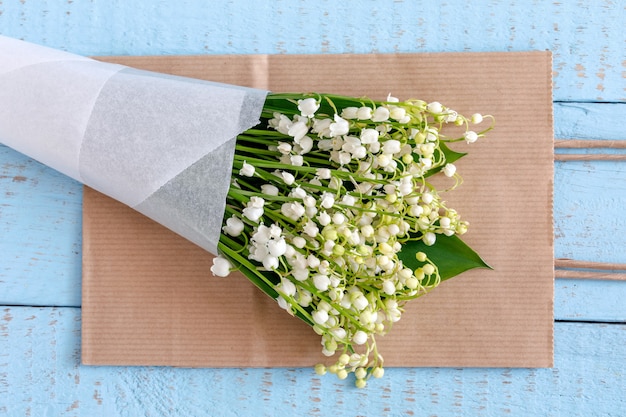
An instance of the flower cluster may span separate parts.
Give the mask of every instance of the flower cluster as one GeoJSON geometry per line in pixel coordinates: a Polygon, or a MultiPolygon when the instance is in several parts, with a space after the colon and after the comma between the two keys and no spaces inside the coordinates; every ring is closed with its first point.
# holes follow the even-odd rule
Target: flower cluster
{"type": "Polygon", "coordinates": [[[220,250],[212,270],[215,275],[226,276],[231,269],[239,269],[261,289],[276,299],[280,307],[304,320],[320,335],[322,354],[335,358],[331,365],[318,365],[315,370],[321,374],[330,371],[342,379],[354,372],[357,387],[365,386],[368,377],[380,377],[383,373],[383,359],[376,346],[375,337],[386,333],[401,317],[405,303],[428,292],[440,283],[441,277],[438,265],[422,250],[407,254],[407,248],[416,242],[427,248],[436,245],[440,236],[464,235],[469,226],[454,209],[448,207],[437,190],[429,181],[429,177],[438,173],[453,179],[450,190],[461,182],[453,162],[463,155],[450,150],[445,143],[457,141],[474,142],[492,127],[477,132],[470,127],[484,121],[480,113],[467,118],[439,103],[416,100],[401,101],[391,96],[384,101],[325,95],[270,94],[266,102],[262,124],[238,136],[220,250]],[[442,130],[446,125],[457,126],[458,137],[445,137],[442,130]]]}

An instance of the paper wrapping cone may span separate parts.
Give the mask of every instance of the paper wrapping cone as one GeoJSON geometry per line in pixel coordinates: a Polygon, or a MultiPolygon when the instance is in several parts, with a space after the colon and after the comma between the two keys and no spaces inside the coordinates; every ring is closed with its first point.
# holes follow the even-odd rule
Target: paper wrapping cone
{"type": "Polygon", "coordinates": [[[237,135],[257,124],[265,99],[266,91],[192,79],[139,70],[120,65],[106,63],[13,39],[0,36],[0,142],[5,144],[131,207],[216,255],[226,197],[230,183],[232,160],[237,135]]]}

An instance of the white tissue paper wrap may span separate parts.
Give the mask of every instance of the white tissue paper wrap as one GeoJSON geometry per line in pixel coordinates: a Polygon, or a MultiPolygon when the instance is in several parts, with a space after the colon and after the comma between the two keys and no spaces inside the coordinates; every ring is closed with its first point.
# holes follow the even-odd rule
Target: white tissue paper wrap
{"type": "Polygon", "coordinates": [[[258,124],[267,92],[259,90],[155,73],[102,62],[6,37],[0,36],[0,142],[89,186],[135,209],[216,255],[230,178],[236,135],[258,124]]]}

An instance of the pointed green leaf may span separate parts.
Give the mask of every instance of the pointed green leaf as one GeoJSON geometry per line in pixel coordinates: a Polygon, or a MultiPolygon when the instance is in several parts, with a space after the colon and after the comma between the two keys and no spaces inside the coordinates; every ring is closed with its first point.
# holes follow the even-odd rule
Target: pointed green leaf
{"type": "Polygon", "coordinates": [[[452,150],[442,141],[440,141],[439,144],[440,148],[444,154],[445,158],[448,163],[452,163],[458,160],[462,157],[468,154],[464,152],[459,152],[452,150]]]}
{"type": "Polygon", "coordinates": [[[442,281],[449,279],[471,269],[478,268],[485,268],[492,269],[479,255],[459,238],[455,235],[449,237],[444,235],[438,235],[434,245],[430,246],[425,245],[422,241],[411,241],[404,244],[399,256],[405,266],[414,269],[421,267],[423,263],[417,260],[415,256],[416,252],[424,252],[428,257],[438,268],[442,281]]]}

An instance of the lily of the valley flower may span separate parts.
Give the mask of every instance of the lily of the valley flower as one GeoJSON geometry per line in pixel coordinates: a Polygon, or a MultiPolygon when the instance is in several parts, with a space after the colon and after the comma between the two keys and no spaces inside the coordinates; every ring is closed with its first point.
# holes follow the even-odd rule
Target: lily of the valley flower
{"type": "Polygon", "coordinates": [[[390,112],[388,108],[380,106],[375,109],[373,114],[372,117],[372,121],[377,122],[383,122],[388,120],[390,116],[390,112]]]}
{"type": "Polygon", "coordinates": [[[450,163],[449,163],[444,166],[443,170],[442,170],[445,176],[450,177],[454,176],[454,175],[456,171],[456,167],[454,164],[450,163]]]}
{"type": "Polygon", "coordinates": [[[307,99],[298,100],[298,109],[304,117],[310,118],[314,117],[315,113],[319,108],[319,104],[315,98],[305,98],[307,99]]]}
{"type": "Polygon", "coordinates": [[[472,124],[479,124],[483,121],[483,117],[481,114],[477,113],[476,113],[471,116],[470,120],[472,124]]]}
{"type": "Polygon", "coordinates": [[[334,115],[334,122],[330,124],[329,128],[330,130],[330,137],[335,137],[344,135],[349,132],[349,122],[338,115],[334,115]]]}
{"type": "Polygon", "coordinates": [[[464,133],[463,136],[465,140],[468,144],[473,143],[477,141],[478,137],[477,133],[473,131],[468,131],[464,133]]]}
{"type": "Polygon", "coordinates": [[[265,201],[262,197],[253,196],[242,211],[242,215],[247,218],[253,222],[258,222],[264,212],[264,208],[265,201]]]}
{"type": "Polygon", "coordinates": [[[213,258],[213,264],[210,269],[214,276],[225,277],[229,275],[230,271],[233,267],[230,261],[224,257],[220,255],[213,258]]]}
{"type": "Polygon", "coordinates": [[[244,223],[237,217],[233,215],[226,220],[226,225],[222,228],[224,232],[231,236],[236,237],[240,235],[244,229],[244,223]]]}
{"type": "Polygon", "coordinates": [[[252,177],[254,174],[255,170],[254,166],[246,162],[244,162],[242,167],[239,172],[240,175],[248,177],[252,177]]]}

